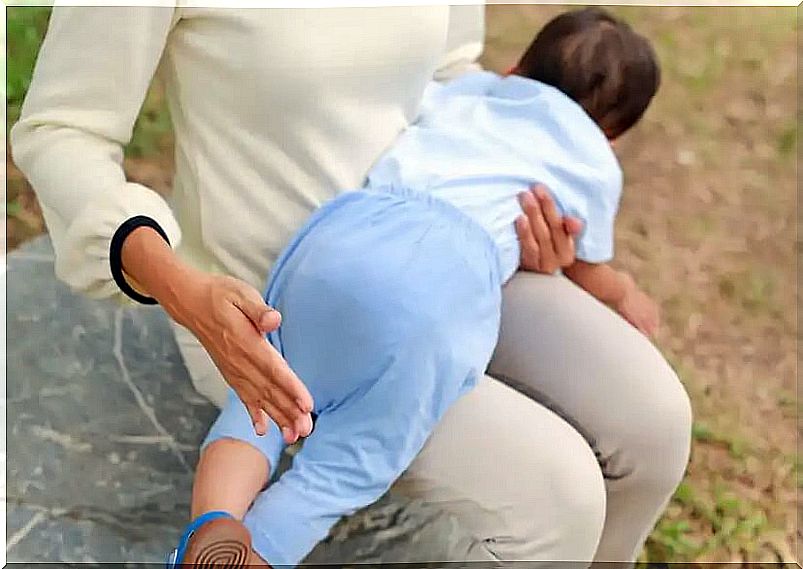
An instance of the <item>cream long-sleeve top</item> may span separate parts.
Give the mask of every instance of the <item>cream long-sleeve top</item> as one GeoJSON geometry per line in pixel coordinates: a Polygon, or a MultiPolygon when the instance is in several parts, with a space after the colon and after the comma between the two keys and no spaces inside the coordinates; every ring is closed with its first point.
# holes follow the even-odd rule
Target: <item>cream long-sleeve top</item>
{"type": "Polygon", "coordinates": [[[128,298],[113,276],[115,234],[138,219],[155,223],[182,259],[203,270],[237,276],[261,290],[271,265],[293,233],[314,209],[339,193],[360,187],[370,166],[415,117],[425,85],[434,78],[447,78],[475,65],[483,44],[482,6],[429,6],[413,7],[294,9],[231,9],[164,7],[55,7],[20,119],[11,132],[12,156],[38,195],[55,249],[57,275],[74,289],[95,297],[128,298]],[[122,166],[123,152],[154,73],[163,77],[175,133],[175,177],[170,203],[145,186],[126,181],[122,166]]]}

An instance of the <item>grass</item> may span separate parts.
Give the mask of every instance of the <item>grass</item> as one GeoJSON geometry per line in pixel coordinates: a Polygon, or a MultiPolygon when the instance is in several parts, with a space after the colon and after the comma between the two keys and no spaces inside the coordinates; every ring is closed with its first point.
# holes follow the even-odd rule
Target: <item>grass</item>
{"type": "MultiPolygon", "coordinates": [[[[7,12],[7,75],[6,79],[7,101],[7,130],[19,119],[22,103],[30,85],[37,54],[47,29],[51,11],[49,7],[8,7],[7,12]]],[[[150,90],[135,124],[131,142],[126,146],[126,157],[135,158],[146,158],[156,156],[169,148],[172,128],[161,85],[157,81],[150,90]]]]}
{"type": "Polygon", "coordinates": [[[703,422],[694,422],[692,428],[692,437],[694,441],[701,443],[706,443],[712,445],[721,445],[727,449],[732,458],[737,459],[744,459],[748,448],[749,444],[744,438],[732,433],[723,433],[715,431],[708,425],[703,422]]]}
{"type": "Polygon", "coordinates": [[[7,56],[6,60],[7,68],[6,80],[7,114],[9,125],[17,120],[22,102],[29,86],[36,56],[47,26],[51,8],[32,7],[23,9],[17,8],[7,8],[7,56]]]}
{"type": "MultiPolygon", "coordinates": [[[[797,375],[796,252],[796,177],[793,163],[798,151],[796,15],[794,9],[746,8],[621,7],[612,9],[653,40],[664,70],[661,91],[642,123],[616,145],[627,178],[617,235],[617,264],[630,270],[661,304],[664,317],[658,343],[689,391],[694,406],[693,451],[687,474],[642,552],[642,562],[788,562],[794,560],[799,488],[803,488],[803,461],[797,452],[797,375]]],[[[169,187],[170,155],[170,123],[159,84],[152,87],[125,154],[128,176],[169,187]]],[[[541,24],[564,8],[554,6],[488,6],[486,66],[499,71],[509,67],[541,24]]],[[[49,13],[49,8],[8,8],[8,110],[10,125],[18,114],[49,13]]],[[[44,230],[33,193],[13,166],[8,170],[9,247],[44,230]]]]}

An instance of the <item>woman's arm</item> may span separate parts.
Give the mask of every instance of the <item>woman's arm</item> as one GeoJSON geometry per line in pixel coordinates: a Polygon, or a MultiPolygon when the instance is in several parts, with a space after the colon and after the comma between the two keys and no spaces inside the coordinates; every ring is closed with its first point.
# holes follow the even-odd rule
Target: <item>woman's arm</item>
{"type": "Polygon", "coordinates": [[[434,75],[434,79],[438,81],[447,81],[465,72],[478,70],[482,68],[477,61],[482,53],[484,45],[484,15],[485,5],[475,5],[449,6],[449,21],[445,54],[439,66],[434,75]]]}
{"type": "Polygon", "coordinates": [[[260,334],[279,325],[276,313],[272,315],[257,291],[236,279],[199,273],[182,264],[172,253],[180,238],[180,230],[167,203],[152,189],[126,181],[122,165],[124,145],[130,140],[134,123],[177,16],[173,8],[139,7],[56,7],[53,11],[20,120],[10,132],[14,160],[30,181],[40,201],[56,253],[56,274],[74,289],[94,297],[133,298],[145,302],[162,301],[169,314],[192,331],[210,353],[226,379],[247,406],[259,431],[266,429],[262,408],[284,429],[287,442],[310,432],[312,399],[305,387],[260,334]]]}
{"type": "Polygon", "coordinates": [[[113,235],[127,219],[137,216],[149,217],[162,229],[172,245],[177,245],[182,235],[167,203],[155,192],[144,186],[126,181],[122,165],[123,147],[130,140],[134,123],[164,48],[167,36],[174,22],[175,10],[170,8],[92,7],[57,7],[53,10],[19,122],[11,130],[10,139],[13,159],[31,183],[41,204],[56,253],[56,274],[73,288],[91,296],[125,298],[111,275],[110,246],[113,235]]]}

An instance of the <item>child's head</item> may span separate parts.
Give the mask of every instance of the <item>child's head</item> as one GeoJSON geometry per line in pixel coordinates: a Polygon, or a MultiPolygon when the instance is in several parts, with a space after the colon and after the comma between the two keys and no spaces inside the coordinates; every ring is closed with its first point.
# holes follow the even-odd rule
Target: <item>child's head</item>
{"type": "Polygon", "coordinates": [[[613,17],[607,11],[597,8],[589,8],[565,13],[547,23],[524,54],[515,69],[515,73],[556,87],[580,104],[612,141],[631,127],[640,119],[658,88],[660,80],[660,70],[654,50],[646,39],[632,30],[628,24],[613,17]]]}

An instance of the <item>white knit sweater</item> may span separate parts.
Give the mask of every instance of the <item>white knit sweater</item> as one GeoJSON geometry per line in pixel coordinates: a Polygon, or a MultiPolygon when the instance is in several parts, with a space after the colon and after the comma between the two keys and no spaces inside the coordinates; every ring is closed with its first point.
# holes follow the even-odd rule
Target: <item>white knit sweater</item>
{"type": "Polygon", "coordinates": [[[338,193],[359,187],[368,168],[415,116],[424,87],[434,76],[447,77],[474,66],[483,46],[482,6],[293,9],[234,9],[131,7],[55,7],[20,120],[10,133],[14,160],[31,182],[41,202],[56,253],[56,274],[73,288],[95,297],[125,298],[111,277],[109,258],[110,240],[119,226],[133,216],[146,215],[160,224],[181,257],[202,270],[231,274],[262,289],[268,269],[295,230],[316,207],[338,193]],[[176,141],[176,174],[171,206],[148,187],[125,181],[121,156],[156,68],[164,76],[176,141]]]}

